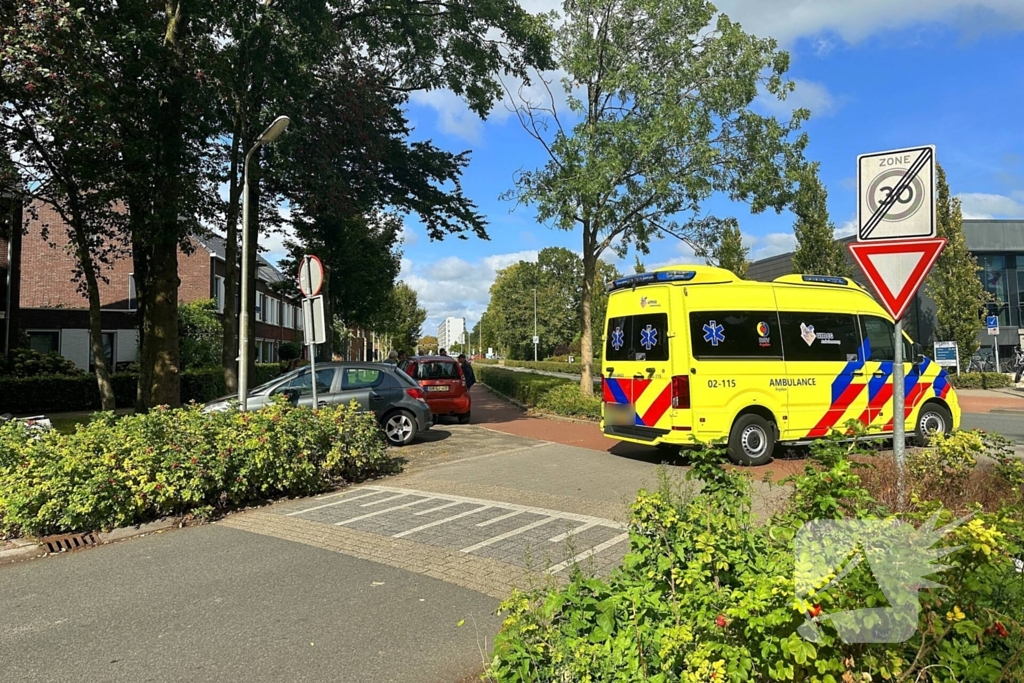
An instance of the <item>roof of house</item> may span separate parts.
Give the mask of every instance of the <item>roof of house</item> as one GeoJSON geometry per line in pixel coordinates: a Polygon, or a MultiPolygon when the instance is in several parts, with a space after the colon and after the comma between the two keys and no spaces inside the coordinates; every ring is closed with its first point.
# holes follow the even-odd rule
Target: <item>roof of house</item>
{"type": "MultiPolygon", "coordinates": [[[[213,233],[205,235],[195,235],[194,239],[212,255],[223,261],[226,260],[226,241],[224,237],[213,233]]],[[[283,282],[286,278],[283,273],[267,260],[263,256],[257,255],[258,263],[258,275],[260,279],[270,283],[283,282]]]]}

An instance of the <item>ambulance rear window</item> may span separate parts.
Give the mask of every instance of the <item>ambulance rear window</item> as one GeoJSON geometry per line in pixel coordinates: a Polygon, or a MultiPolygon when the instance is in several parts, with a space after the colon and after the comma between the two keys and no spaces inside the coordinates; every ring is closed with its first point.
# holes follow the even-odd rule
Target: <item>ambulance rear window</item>
{"type": "Polygon", "coordinates": [[[609,319],[606,334],[605,361],[667,361],[669,357],[668,340],[668,316],[664,312],[631,316],[626,316],[609,319]]]}

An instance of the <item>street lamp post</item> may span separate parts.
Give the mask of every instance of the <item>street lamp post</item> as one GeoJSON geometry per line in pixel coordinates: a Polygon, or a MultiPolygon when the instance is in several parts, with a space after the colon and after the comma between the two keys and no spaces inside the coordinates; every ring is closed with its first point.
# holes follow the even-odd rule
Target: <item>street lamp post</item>
{"type": "Polygon", "coordinates": [[[249,202],[248,164],[251,157],[263,144],[275,141],[288,126],[291,120],[286,116],[279,116],[263,131],[253,146],[246,154],[243,167],[242,248],[242,257],[241,308],[239,328],[238,385],[238,395],[241,411],[247,411],[247,403],[249,372],[249,345],[250,313],[248,304],[250,288],[255,286],[255,282],[250,283],[248,275],[249,267],[249,232],[248,228],[249,202]]]}
{"type": "Polygon", "coordinates": [[[538,346],[537,323],[537,289],[533,288],[534,298],[534,361],[537,362],[538,358],[538,346]]]}

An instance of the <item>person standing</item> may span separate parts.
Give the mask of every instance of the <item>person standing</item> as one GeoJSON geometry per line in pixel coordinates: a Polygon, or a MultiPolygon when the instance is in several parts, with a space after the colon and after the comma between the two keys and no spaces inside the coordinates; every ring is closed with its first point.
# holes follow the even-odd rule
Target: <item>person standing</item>
{"type": "Polygon", "coordinates": [[[459,354],[457,360],[461,367],[467,384],[467,391],[476,383],[475,373],[470,363],[464,354],[459,354]]]}
{"type": "Polygon", "coordinates": [[[394,350],[390,351],[387,359],[384,363],[395,365],[397,365],[399,360],[399,354],[394,350]]]}
{"type": "Polygon", "coordinates": [[[442,357],[447,357],[448,355],[447,350],[443,348],[439,348],[438,355],[442,357]]]}

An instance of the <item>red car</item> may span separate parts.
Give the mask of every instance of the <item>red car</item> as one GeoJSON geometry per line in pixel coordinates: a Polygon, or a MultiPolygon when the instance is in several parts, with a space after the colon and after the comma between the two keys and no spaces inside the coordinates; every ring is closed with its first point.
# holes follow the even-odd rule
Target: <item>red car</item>
{"type": "Polygon", "coordinates": [[[424,390],[428,406],[434,416],[457,416],[460,424],[470,423],[471,399],[463,371],[456,359],[445,356],[415,356],[403,361],[399,368],[419,383],[424,390]]]}

